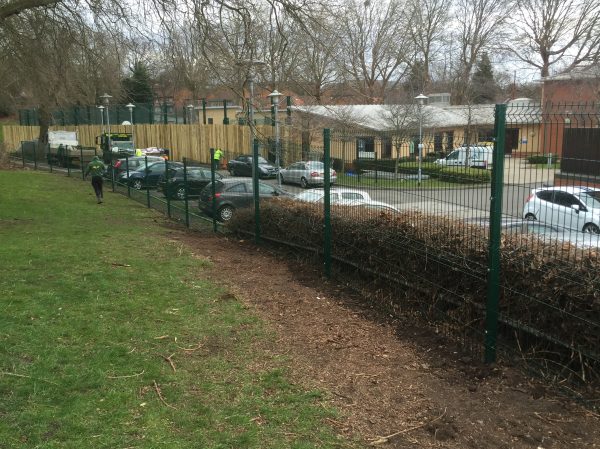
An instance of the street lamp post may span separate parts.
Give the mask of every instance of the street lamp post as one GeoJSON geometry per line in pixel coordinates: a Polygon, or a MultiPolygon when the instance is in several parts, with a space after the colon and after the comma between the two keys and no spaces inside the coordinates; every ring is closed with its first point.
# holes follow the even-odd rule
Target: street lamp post
{"type": "MultiPolygon", "coordinates": [[[[254,112],[253,108],[254,96],[254,67],[263,66],[266,62],[255,60],[244,60],[235,64],[238,66],[248,69],[247,80],[249,88],[250,94],[248,105],[248,120],[251,131],[250,154],[253,154],[253,158],[258,155],[254,155],[254,141],[256,137],[256,131],[254,123],[254,112]]],[[[258,175],[255,172],[256,161],[254,161],[252,173],[254,179],[258,175]]]]}
{"type": "Polygon", "coordinates": [[[271,98],[271,102],[274,108],[275,140],[275,163],[277,170],[278,185],[281,187],[281,177],[279,176],[280,164],[280,140],[279,133],[278,110],[278,106],[279,98],[283,95],[276,90],[275,90],[268,96],[271,98]]]}
{"type": "Polygon", "coordinates": [[[421,94],[414,98],[417,100],[419,111],[419,132],[418,155],[418,185],[421,186],[422,176],[422,152],[423,148],[422,139],[422,123],[423,119],[422,110],[424,103],[429,98],[421,93],[421,94]]]}
{"type": "Polygon", "coordinates": [[[110,126],[109,109],[109,103],[112,96],[106,93],[99,97],[102,98],[106,111],[106,122],[108,135],[107,139],[108,147],[108,151],[111,158],[111,165],[112,163],[112,155],[111,132],[110,126]]]}
{"type": "Polygon", "coordinates": [[[105,107],[101,105],[96,107],[100,110],[100,112],[102,133],[103,135],[105,131],[104,124],[104,111],[105,107]]]}
{"type": "Polygon", "coordinates": [[[189,104],[188,106],[187,104],[188,116],[188,124],[192,124],[193,120],[194,109],[194,105],[193,104],[189,104]]]}
{"type": "Polygon", "coordinates": [[[133,124],[134,124],[133,119],[133,108],[135,108],[135,104],[130,103],[125,106],[129,111],[130,117],[130,124],[132,132],[132,137],[134,150],[136,149],[135,136],[135,134],[133,124]]]}

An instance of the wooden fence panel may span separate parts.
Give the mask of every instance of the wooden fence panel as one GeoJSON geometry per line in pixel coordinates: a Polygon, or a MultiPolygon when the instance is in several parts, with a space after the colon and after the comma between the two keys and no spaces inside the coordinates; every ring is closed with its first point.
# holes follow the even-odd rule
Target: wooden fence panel
{"type": "MultiPolygon", "coordinates": [[[[137,148],[159,147],[171,149],[172,160],[180,160],[185,157],[202,162],[208,162],[210,158],[210,148],[222,148],[228,158],[241,154],[248,154],[251,150],[251,144],[250,127],[238,125],[209,125],[195,124],[191,125],[173,124],[142,124],[133,126],[125,125],[111,125],[111,132],[133,132],[137,148]]],[[[10,150],[16,151],[22,141],[37,140],[40,128],[36,126],[28,126],[6,125],[4,129],[4,141],[10,150]]],[[[71,126],[51,127],[50,130],[58,130],[77,131],[80,144],[84,146],[96,146],[95,141],[96,137],[102,133],[103,127],[98,125],[71,126]]],[[[257,126],[259,137],[271,136],[272,126],[257,126]]]]}

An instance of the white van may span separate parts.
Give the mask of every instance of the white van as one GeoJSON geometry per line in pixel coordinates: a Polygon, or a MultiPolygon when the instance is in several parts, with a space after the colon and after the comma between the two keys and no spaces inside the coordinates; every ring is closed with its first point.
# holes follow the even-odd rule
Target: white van
{"type": "Polygon", "coordinates": [[[446,166],[464,166],[489,169],[493,161],[493,147],[489,146],[464,146],[455,149],[445,158],[436,160],[435,164],[446,166]]]}

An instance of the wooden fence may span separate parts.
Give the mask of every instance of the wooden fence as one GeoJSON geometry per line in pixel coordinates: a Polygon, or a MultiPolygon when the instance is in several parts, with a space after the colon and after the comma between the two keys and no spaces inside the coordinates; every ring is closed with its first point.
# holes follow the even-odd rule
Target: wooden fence
{"type": "MultiPolygon", "coordinates": [[[[172,160],[182,160],[184,157],[201,162],[208,162],[210,158],[210,148],[222,148],[227,157],[234,157],[240,154],[247,154],[251,152],[251,135],[249,126],[233,125],[214,125],[150,124],[132,126],[120,125],[111,125],[111,132],[134,132],[135,146],[139,148],[157,147],[170,149],[172,160]]],[[[19,148],[21,141],[37,140],[40,128],[36,126],[27,126],[7,125],[3,127],[4,133],[4,141],[10,151],[14,151],[19,148]]],[[[50,127],[51,130],[58,130],[77,131],[79,141],[82,146],[96,147],[95,140],[102,132],[102,125],[81,125],[73,126],[50,127]]],[[[257,126],[257,134],[262,141],[273,136],[273,126],[257,126]]],[[[282,126],[282,139],[287,137],[287,130],[282,126]]]]}

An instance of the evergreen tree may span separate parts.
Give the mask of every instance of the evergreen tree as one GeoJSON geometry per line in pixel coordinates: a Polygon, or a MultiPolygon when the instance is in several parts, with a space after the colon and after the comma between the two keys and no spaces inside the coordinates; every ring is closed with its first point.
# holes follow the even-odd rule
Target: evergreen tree
{"type": "Polygon", "coordinates": [[[494,77],[493,68],[488,55],[485,51],[477,63],[472,80],[472,102],[476,104],[489,103],[495,102],[499,89],[494,77]]]}
{"type": "Polygon", "coordinates": [[[153,94],[150,77],[147,67],[141,62],[135,62],[133,67],[131,69],[131,76],[122,80],[122,85],[124,93],[124,102],[130,102],[134,104],[147,104],[153,102],[153,94]]]}
{"type": "Polygon", "coordinates": [[[423,61],[417,58],[409,70],[408,78],[405,83],[405,89],[410,95],[424,92],[427,83],[425,66],[423,61]]]}

